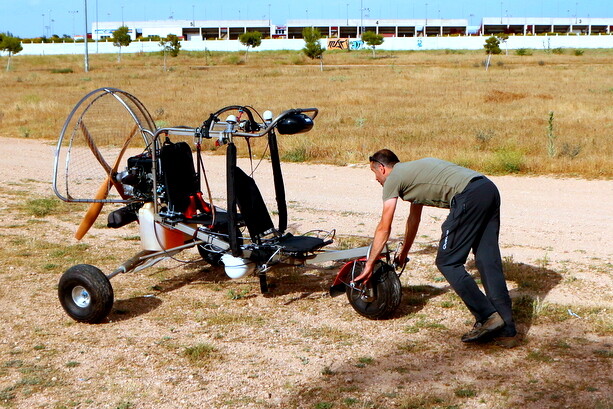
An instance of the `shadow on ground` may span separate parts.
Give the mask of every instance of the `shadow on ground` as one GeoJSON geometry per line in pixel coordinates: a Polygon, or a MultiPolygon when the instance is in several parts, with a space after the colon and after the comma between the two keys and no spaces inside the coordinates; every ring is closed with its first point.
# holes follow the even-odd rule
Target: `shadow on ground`
{"type": "MultiPolygon", "coordinates": [[[[506,408],[535,408],[547,407],[606,408],[611,401],[606,392],[610,386],[607,380],[593,377],[594,373],[608,372],[609,362],[598,338],[580,339],[565,336],[565,321],[552,323],[552,330],[511,350],[498,347],[492,343],[466,346],[455,337],[450,337],[447,329],[428,328],[417,334],[409,334],[404,342],[388,343],[388,348],[367,360],[360,359],[348,350],[347,356],[337,364],[323,369],[319,377],[298,388],[293,395],[282,402],[281,407],[307,408],[317,407],[428,408],[481,406],[485,396],[493,396],[498,400],[489,407],[506,408]],[[564,374],[563,378],[546,375],[556,373],[564,374]]],[[[561,275],[553,270],[521,263],[505,262],[507,279],[518,284],[512,293],[517,322],[527,330],[533,325],[535,318],[535,304],[561,282],[561,275]]],[[[427,286],[412,286],[403,288],[404,299],[399,315],[405,315],[423,308],[428,300],[450,290],[427,286]]],[[[372,331],[378,331],[378,321],[372,321],[372,331]]]]}
{"type": "Polygon", "coordinates": [[[217,282],[230,280],[225,274],[222,267],[211,266],[204,262],[196,262],[189,265],[190,271],[163,280],[151,287],[153,294],[146,296],[141,296],[120,300],[115,300],[112,311],[108,317],[108,322],[116,322],[131,319],[148,313],[156,309],[162,304],[162,300],[156,297],[157,294],[163,294],[171,292],[198,281],[206,281],[217,282]]]}
{"type": "Polygon", "coordinates": [[[111,313],[108,317],[108,322],[116,322],[128,320],[148,313],[156,309],[162,304],[162,300],[153,296],[143,296],[120,300],[115,300],[111,313]]]}
{"type": "Polygon", "coordinates": [[[558,273],[552,270],[523,263],[504,261],[503,265],[507,281],[514,281],[518,286],[510,292],[513,301],[513,308],[514,318],[520,332],[524,334],[528,333],[534,322],[539,303],[547,296],[549,292],[561,282],[562,276],[558,273]]]}

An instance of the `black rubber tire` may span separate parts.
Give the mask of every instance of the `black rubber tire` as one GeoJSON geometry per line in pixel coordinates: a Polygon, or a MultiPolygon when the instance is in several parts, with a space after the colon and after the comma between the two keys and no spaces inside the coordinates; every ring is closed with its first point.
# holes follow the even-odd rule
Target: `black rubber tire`
{"type": "Polygon", "coordinates": [[[216,267],[224,265],[221,261],[222,253],[218,253],[207,250],[202,246],[198,245],[197,248],[199,253],[203,260],[210,264],[210,265],[216,267]]]}
{"type": "Polygon", "coordinates": [[[94,266],[85,264],[80,264],[72,267],[65,271],[60,279],[58,287],[58,295],[61,305],[69,316],[78,322],[89,323],[98,323],[104,320],[108,315],[112,309],[114,298],[113,290],[109,280],[102,272],[102,271],[94,266]]]}
{"type": "MultiPolygon", "coordinates": [[[[353,289],[349,286],[346,286],[346,294],[349,302],[356,312],[369,319],[378,320],[389,318],[396,310],[400,305],[402,294],[402,290],[400,280],[392,266],[382,261],[378,261],[374,269],[373,275],[370,282],[374,289],[375,299],[370,302],[364,301],[361,296],[361,292],[353,289]]],[[[354,271],[354,276],[358,276],[361,272],[363,268],[364,262],[360,261],[356,261],[357,265],[354,271]]],[[[349,277],[351,281],[355,277],[349,277]]]]}

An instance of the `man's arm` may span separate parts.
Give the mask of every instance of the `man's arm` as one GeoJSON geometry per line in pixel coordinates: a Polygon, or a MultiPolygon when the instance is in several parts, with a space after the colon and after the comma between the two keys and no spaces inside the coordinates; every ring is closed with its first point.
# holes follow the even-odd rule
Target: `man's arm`
{"type": "Polygon", "coordinates": [[[390,236],[392,223],[397,203],[398,198],[394,198],[384,201],[383,206],[382,217],[376,229],[368,260],[367,261],[363,271],[354,281],[362,281],[367,282],[370,278],[372,274],[374,265],[384,248],[390,236]]]}
{"type": "Polygon", "coordinates": [[[397,256],[395,261],[399,267],[403,267],[406,261],[409,252],[415,239],[420,223],[423,205],[419,204],[411,203],[410,208],[409,215],[407,219],[404,239],[402,248],[400,252],[397,256]]]}

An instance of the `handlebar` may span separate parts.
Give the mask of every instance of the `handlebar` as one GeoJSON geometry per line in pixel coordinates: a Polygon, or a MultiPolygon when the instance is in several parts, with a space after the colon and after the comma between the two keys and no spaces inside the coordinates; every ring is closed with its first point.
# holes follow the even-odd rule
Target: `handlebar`
{"type": "Polygon", "coordinates": [[[265,136],[273,130],[279,123],[283,119],[291,115],[302,114],[308,114],[312,121],[318,114],[318,108],[295,108],[284,111],[275,118],[270,120],[263,118],[258,114],[262,122],[257,122],[250,108],[243,106],[227,106],[210,115],[208,119],[203,122],[201,126],[196,128],[188,127],[173,127],[157,129],[155,133],[151,133],[152,140],[157,141],[160,134],[171,134],[188,136],[192,136],[199,140],[217,138],[220,144],[224,144],[229,142],[235,137],[256,138],[265,136]],[[229,115],[224,122],[219,120],[219,116],[225,112],[234,110],[239,112],[239,118],[242,113],[247,113],[248,119],[242,120],[238,119],[233,115],[229,115]]]}
{"type": "Polygon", "coordinates": [[[226,142],[233,137],[244,137],[248,138],[264,136],[273,130],[281,120],[290,115],[312,113],[311,119],[314,119],[318,113],[318,108],[297,108],[286,110],[270,121],[266,121],[262,118],[264,122],[259,123],[255,120],[252,112],[249,107],[237,106],[227,106],[210,115],[208,119],[203,122],[202,126],[195,130],[195,137],[199,138],[210,139],[217,137],[220,142],[226,142]],[[219,116],[225,112],[234,111],[245,112],[249,119],[240,121],[232,115],[228,117],[225,121],[220,121],[219,116]],[[220,126],[223,129],[213,129],[220,126]]]}

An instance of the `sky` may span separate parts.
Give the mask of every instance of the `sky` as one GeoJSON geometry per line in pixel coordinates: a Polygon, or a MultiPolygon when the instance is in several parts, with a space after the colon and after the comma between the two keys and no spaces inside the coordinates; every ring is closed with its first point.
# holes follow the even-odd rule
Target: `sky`
{"type": "Polygon", "coordinates": [[[284,25],[287,20],[304,19],[351,19],[370,18],[377,19],[464,18],[472,25],[478,25],[482,17],[602,17],[613,18],[613,0],[392,0],[312,0],[305,2],[282,0],[235,0],[229,3],[223,1],[183,0],[164,1],[158,0],[0,0],[0,32],[9,32],[13,35],[23,38],[57,35],[83,34],[85,25],[85,3],[87,3],[88,32],[91,32],[92,23],[96,21],[107,21],[178,20],[214,20],[269,19],[276,25],[284,25]]]}

